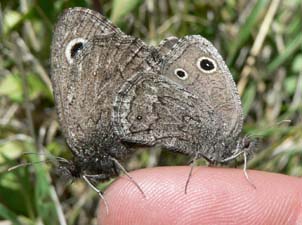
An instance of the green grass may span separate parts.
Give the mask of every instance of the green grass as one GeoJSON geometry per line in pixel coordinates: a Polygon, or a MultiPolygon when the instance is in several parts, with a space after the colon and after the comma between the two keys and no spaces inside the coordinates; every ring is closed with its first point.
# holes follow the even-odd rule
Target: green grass
{"type": "MultiPolygon", "coordinates": [[[[96,224],[95,210],[99,198],[82,182],[66,186],[54,172],[54,168],[48,163],[38,164],[8,172],[8,168],[19,163],[42,161],[39,155],[23,155],[24,152],[40,152],[45,149],[51,154],[68,158],[70,155],[58,126],[49,77],[49,54],[53,27],[59,15],[65,8],[77,6],[88,7],[99,11],[119,25],[125,33],[139,37],[151,44],[158,44],[161,39],[172,35],[181,37],[190,34],[200,34],[212,41],[222,54],[234,76],[242,97],[245,120],[244,133],[256,136],[260,139],[258,150],[249,163],[249,168],[276,172],[294,176],[302,176],[302,41],[302,0],[285,1],[267,0],[186,1],[169,0],[157,1],[132,0],[75,1],[57,0],[53,1],[3,0],[1,4],[0,25],[0,178],[0,221],[9,221],[14,224],[96,224]],[[291,120],[291,123],[277,124],[283,120],[291,120]]],[[[148,151],[141,151],[130,159],[128,167],[130,170],[151,165],[183,165],[187,163],[187,158],[162,151],[156,154],[148,151]]],[[[99,185],[104,190],[109,183],[99,185]]]]}

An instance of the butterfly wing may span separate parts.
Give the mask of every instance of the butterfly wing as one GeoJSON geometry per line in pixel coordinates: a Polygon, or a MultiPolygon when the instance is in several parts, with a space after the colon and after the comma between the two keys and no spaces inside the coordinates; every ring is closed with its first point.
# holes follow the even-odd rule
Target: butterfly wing
{"type": "Polygon", "coordinates": [[[141,144],[152,145],[160,145],[165,148],[170,149],[194,156],[204,157],[216,161],[230,155],[241,131],[243,118],[239,95],[236,90],[234,82],[222,58],[210,42],[199,36],[188,36],[182,39],[172,41],[170,45],[164,43],[160,49],[164,49],[165,55],[162,60],[162,64],[159,74],[151,76],[147,74],[135,76],[124,85],[119,94],[115,103],[114,118],[116,131],[124,141],[141,144]]]}
{"type": "Polygon", "coordinates": [[[243,117],[242,109],[239,95],[232,76],[223,59],[214,46],[207,40],[198,35],[190,35],[179,40],[164,57],[160,73],[172,80],[176,82],[188,91],[197,95],[200,99],[204,99],[214,110],[215,116],[217,120],[215,129],[222,130],[220,134],[225,137],[236,138],[242,129],[243,117]],[[179,70],[184,70],[188,77],[178,77],[176,73],[179,70]]]}
{"type": "Polygon", "coordinates": [[[98,13],[87,9],[75,8],[66,11],[59,20],[55,30],[52,46],[51,67],[52,65],[52,77],[56,106],[60,123],[68,144],[75,155],[79,156],[93,154],[99,154],[98,151],[111,151],[113,155],[118,155],[121,147],[117,142],[112,131],[111,121],[112,107],[113,100],[122,83],[133,74],[136,70],[144,70],[152,66],[154,55],[150,54],[153,50],[151,49],[140,40],[124,34],[109,21],[104,17],[98,13]],[[145,60],[150,55],[151,59],[145,60]]]}
{"type": "Polygon", "coordinates": [[[162,56],[166,55],[172,48],[173,50],[173,46],[180,40],[177,37],[173,36],[166,38],[160,42],[157,48],[159,52],[160,52],[162,56]]]}
{"type": "Polygon", "coordinates": [[[206,102],[201,101],[195,96],[174,82],[160,75],[148,73],[138,73],[125,83],[116,98],[114,106],[113,117],[115,131],[123,141],[127,142],[152,146],[159,145],[167,149],[171,149],[185,153],[190,154],[191,149],[196,148],[199,141],[212,135],[209,128],[215,119],[211,117],[212,112],[205,106],[206,102]],[[196,107],[198,105],[203,107],[208,110],[201,110],[196,107]]]}

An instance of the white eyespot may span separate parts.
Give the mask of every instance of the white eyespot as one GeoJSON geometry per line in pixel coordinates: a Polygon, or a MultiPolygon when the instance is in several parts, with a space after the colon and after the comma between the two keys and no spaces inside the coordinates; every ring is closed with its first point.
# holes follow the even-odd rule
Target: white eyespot
{"type": "Polygon", "coordinates": [[[67,44],[67,46],[65,50],[65,55],[67,60],[69,64],[73,63],[73,60],[77,53],[78,54],[80,52],[84,45],[87,41],[86,39],[80,38],[76,38],[72,40],[67,44]]]}
{"type": "Polygon", "coordinates": [[[186,80],[188,77],[188,73],[184,70],[180,68],[178,68],[174,70],[174,74],[180,79],[182,80],[186,80]]]}
{"type": "Polygon", "coordinates": [[[208,57],[202,57],[197,60],[197,66],[202,72],[207,73],[212,73],[216,71],[217,67],[216,62],[212,59],[208,57]]]}

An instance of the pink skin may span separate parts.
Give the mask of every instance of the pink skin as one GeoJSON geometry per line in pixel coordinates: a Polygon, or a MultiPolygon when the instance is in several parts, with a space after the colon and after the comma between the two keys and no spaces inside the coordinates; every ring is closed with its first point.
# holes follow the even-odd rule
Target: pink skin
{"type": "Polygon", "coordinates": [[[142,195],[135,186],[124,176],[116,180],[105,193],[105,197],[109,205],[109,213],[107,216],[103,202],[101,200],[99,211],[98,220],[99,224],[134,225],[157,224],[179,225],[188,224],[192,225],[209,224],[262,224],[266,225],[291,224],[302,224],[302,182],[301,178],[290,177],[284,175],[250,170],[248,171],[251,182],[256,186],[256,190],[248,183],[243,174],[243,170],[237,169],[195,167],[188,188],[188,193],[184,194],[185,183],[190,169],[190,167],[160,167],[140,170],[132,172],[131,175],[143,190],[146,196],[145,200],[142,195]]]}

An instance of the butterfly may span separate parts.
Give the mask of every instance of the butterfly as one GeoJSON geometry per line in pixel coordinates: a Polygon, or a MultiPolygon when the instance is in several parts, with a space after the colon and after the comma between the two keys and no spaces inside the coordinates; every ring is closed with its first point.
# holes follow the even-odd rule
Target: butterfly
{"type": "Polygon", "coordinates": [[[57,113],[62,132],[73,155],[73,160],[60,160],[59,167],[63,173],[71,177],[82,178],[101,195],[99,191],[93,186],[93,181],[104,181],[119,174],[120,170],[124,171],[131,179],[119,161],[125,161],[136,149],[138,145],[153,146],[157,145],[168,150],[180,152],[196,158],[204,158],[212,162],[221,162],[235,157],[243,152],[250,151],[247,142],[240,135],[242,129],[243,117],[240,99],[231,74],[219,53],[211,43],[199,35],[192,35],[181,38],[172,37],[164,40],[156,47],[145,44],[142,40],[125,34],[102,15],[89,9],[79,8],[73,8],[65,11],[58,21],[54,31],[51,53],[51,76],[57,113]]]}

